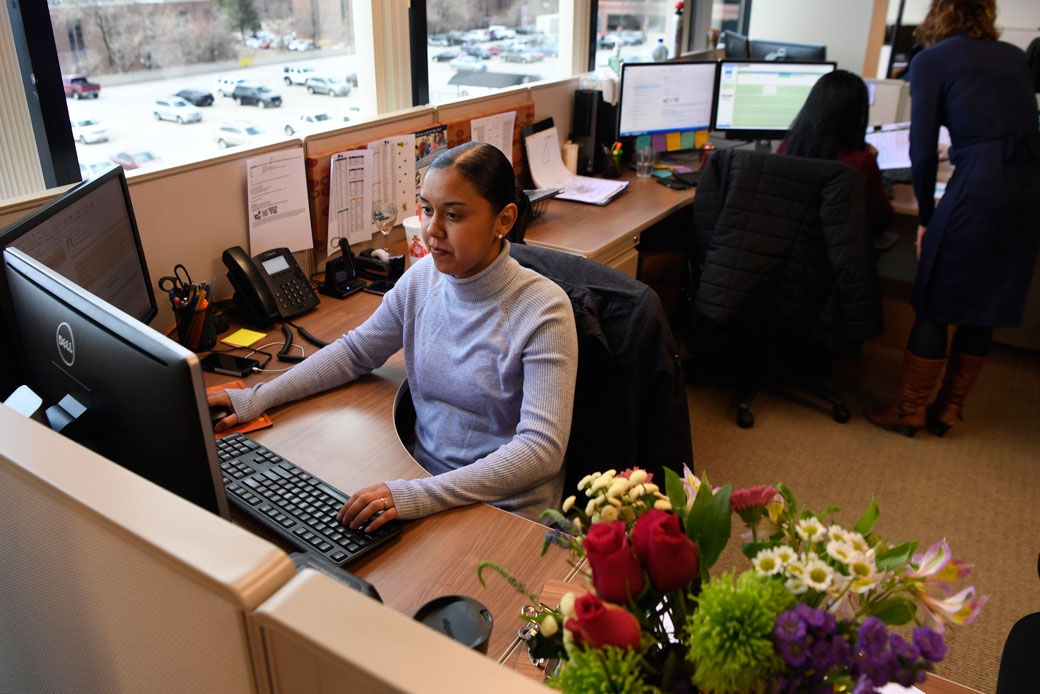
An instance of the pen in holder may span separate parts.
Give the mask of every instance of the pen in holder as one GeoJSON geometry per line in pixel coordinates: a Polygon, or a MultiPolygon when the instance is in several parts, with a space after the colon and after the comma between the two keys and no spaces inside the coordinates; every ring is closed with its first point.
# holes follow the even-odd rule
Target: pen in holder
{"type": "Polygon", "coordinates": [[[209,307],[208,301],[203,299],[195,308],[189,307],[175,308],[175,315],[177,328],[178,340],[183,346],[194,351],[206,350],[212,348],[216,343],[216,332],[212,313],[209,307]]]}

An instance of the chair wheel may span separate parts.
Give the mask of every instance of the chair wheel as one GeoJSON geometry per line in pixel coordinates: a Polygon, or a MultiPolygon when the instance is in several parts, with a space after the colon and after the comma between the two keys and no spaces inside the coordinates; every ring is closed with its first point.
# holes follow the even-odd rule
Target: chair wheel
{"type": "Polygon", "coordinates": [[[745,429],[752,428],[754,424],[754,415],[747,406],[738,406],[738,410],[736,420],[738,427],[745,429]]]}
{"type": "Polygon", "coordinates": [[[851,417],[851,412],[849,408],[841,404],[835,404],[833,407],[833,417],[836,422],[840,423],[844,423],[849,421],[851,417]]]}

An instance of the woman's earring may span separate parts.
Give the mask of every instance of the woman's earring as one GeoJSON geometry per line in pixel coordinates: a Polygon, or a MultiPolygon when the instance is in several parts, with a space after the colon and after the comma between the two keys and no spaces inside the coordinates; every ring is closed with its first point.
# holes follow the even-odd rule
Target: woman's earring
{"type": "Polygon", "coordinates": [[[497,237],[499,239],[503,239],[504,235],[502,234],[498,234],[497,237]]]}

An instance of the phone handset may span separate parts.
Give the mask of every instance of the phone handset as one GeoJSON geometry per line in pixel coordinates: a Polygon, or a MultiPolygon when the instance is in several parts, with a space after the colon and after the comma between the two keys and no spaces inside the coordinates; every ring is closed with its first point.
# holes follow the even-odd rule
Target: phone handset
{"type": "Polygon", "coordinates": [[[279,317],[274,298],[253,261],[239,245],[224,250],[222,260],[229,270],[227,275],[235,291],[234,300],[241,310],[245,312],[251,321],[258,325],[268,325],[279,317]]]}
{"type": "Polygon", "coordinates": [[[287,319],[310,310],[318,304],[319,300],[306,276],[288,248],[270,249],[250,258],[241,247],[236,246],[223,251],[222,260],[229,270],[228,277],[235,290],[235,301],[253,323],[266,327],[278,319],[287,319]]]}

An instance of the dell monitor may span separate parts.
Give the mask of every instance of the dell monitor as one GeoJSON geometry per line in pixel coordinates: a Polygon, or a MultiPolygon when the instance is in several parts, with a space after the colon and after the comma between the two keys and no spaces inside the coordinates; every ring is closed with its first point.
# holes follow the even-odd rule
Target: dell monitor
{"type": "Polygon", "coordinates": [[[720,64],[715,87],[715,102],[713,129],[725,133],[726,139],[770,140],[783,138],[801,109],[815,83],[819,78],[835,69],[835,62],[801,62],[739,61],[722,60],[720,64]]]}
{"type": "Polygon", "coordinates": [[[3,273],[7,286],[4,340],[20,352],[25,366],[18,378],[43,400],[47,422],[68,437],[174,493],[225,518],[229,517],[198,356],[121,310],[104,301],[18,249],[10,247],[3,251],[3,273]]]}
{"type": "Polygon", "coordinates": [[[713,92],[717,65],[715,61],[703,62],[688,62],[646,63],[623,63],[622,68],[618,124],[618,138],[652,134],[700,130],[706,130],[711,126],[713,92]]]}
{"type": "Polygon", "coordinates": [[[720,36],[719,43],[724,49],[724,57],[729,58],[748,59],[750,55],[749,41],[747,36],[730,30],[724,30],[720,36]]]}
{"type": "Polygon", "coordinates": [[[749,58],[770,61],[826,61],[826,46],[822,44],[800,43],[755,39],[751,39],[749,58]]]}

